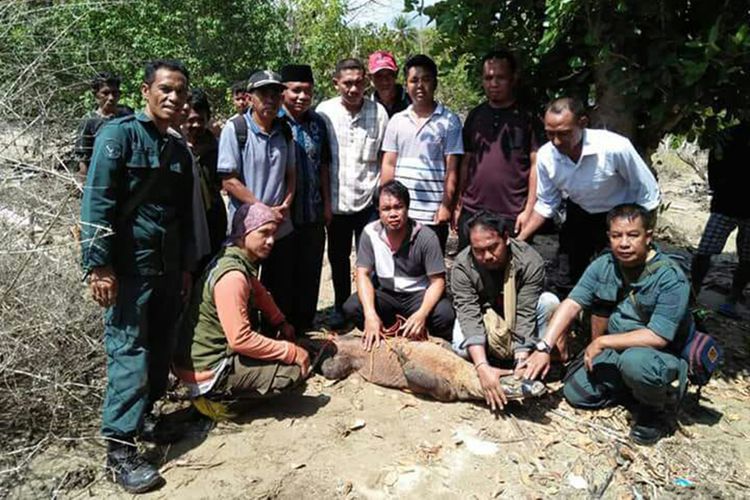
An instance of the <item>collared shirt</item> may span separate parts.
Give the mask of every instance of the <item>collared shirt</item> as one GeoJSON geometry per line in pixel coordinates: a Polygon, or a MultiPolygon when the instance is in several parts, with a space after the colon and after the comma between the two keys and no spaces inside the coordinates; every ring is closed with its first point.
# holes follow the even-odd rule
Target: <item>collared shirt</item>
{"type": "Polygon", "coordinates": [[[373,202],[375,192],[379,183],[380,175],[379,152],[388,121],[387,113],[383,106],[365,98],[359,112],[353,115],[343,106],[340,96],[322,102],[315,110],[325,119],[331,150],[331,195],[332,213],[337,214],[351,214],[367,209],[373,202]]]}
{"type": "Polygon", "coordinates": [[[689,282],[679,266],[656,247],[656,253],[646,264],[638,277],[627,284],[617,260],[611,252],[606,252],[590,264],[568,297],[584,308],[607,306],[612,311],[609,316],[607,334],[625,333],[636,330],[646,328],[669,342],[666,351],[679,353],[694,330],[692,315],[688,307],[690,292],[689,282]]]}
{"type": "Polygon", "coordinates": [[[394,115],[388,125],[383,143],[383,152],[394,152],[398,154],[395,177],[409,189],[411,197],[408,217],[425,224],[433,224],[433,217],[442,202],[446,172],[445,156],[450,155],[460,155],[464,153],[460,118],[441,104],[437,103],[432,115],[425,120],[418,120],[411,105],[404,111],[394,115]]]}
{"type": "Polygon", "coordinates": [[[396,84],[396,99],[393,105],[389,108],[381,99],[376,89],[370,97],[370,99],[380,104],[385,108],[389,118],[390,118],[395,114],[404,110],[411,104],[411,99],[401,84],[396,84]]]}
{"type": "MultiPolygon", "coordinates": [[[[484,313],[491,308],[504,318],[502,294],[503,290],[503,271],[497,270],[493,271],[480,266],[474,258],[469,246],[457,254],[451,273],[451,289],[458,322],[465,337],[463,346],[478,345],[485,345],[487,336],[483,320],[484,313]]],[[[526,339],[533,337],[537,330],[536,307],[543,290],[545,275],[544,260],[529,244],[510,238],[509,245],[511,272],[515,273],[515,281],[517,290],[516,307],[516,323],[515,334],[526,339]]]]}
{"type": "Polygon", "coordinates": [[[537,200],[534,210],[545,218],[551,218],[559,207],[563,193],[568,195],[569,199],[589,213],[603,213],[620,204],[627,203],[636,203],[651,211],[658,206],[660,198],[658,185],[653,175],[627,138],[609,131],[594,129],[584,129],[582,152],[578,162],[574,162],[566,155],[558,151],[549,141],[539,149],[537,156],[538,181],[537,190],[537,200]]]}
{"type": "MultiPolygon", "coordinates": [[[[275,121],[270,134],[263,131],[252,118],[251,112],[243,115],[248,127],[248,132],[244,150],[240,153],[234,123],[230,121],[226,123],[220,136],[217,169],[219,174],[238,174],[240,180],[254,195],[260,201],[270,206],[282,205],[287,192],[286,179],[287,172],[295,168],[294,144],[290,134],[285,133],[284,128],[289,126],[280,120],[275,121]]],[[[278,239],[292,232],[292,221],[287,216],[277,231],[278,239]]],[[[230,196],[229,220],[231,224],[234,212],[243,203],[230,196]]]]}
{"type": "Polygon", "coordinates": [[[326,125],[323,119],[315,112],[310,110],[305,113],[301,121],[296,121],[292,115],[282,108],[279,114],[287,120],[292,129],[295,143],[295,161],[297,168],[296,185],[294,201],[291,212],[294,225],[321,222],[323,213],[323,200],[321,190],[321,166],[330,164],[330,149],[326,125]]]}
{"type": "Polygon", "coordinates": [[[150,117],[143,112],[109,121],[99,130],[85,184],[81,206],[81,238],[82,264],[85,271],[102,266],[112,266],[117,275],[140,276],[162,275],[191,270],[195,260],[192,250],[193,235],[192,208],[193,185],[192,160],[186,144],[160,132],[150,117]],[[128,202],[132,199],[140,200],[139,204],[128,213],[128,202]]]}
{"type": "Polygon", "coordinates": [[[437,236],[433,231],[410,219],[408,223],[410,227],[409,237],[405,239],[400,248],[394,251],[388,243],[385,229],[380,221],[374,221],[365,226],[357,253],[356,266],[373,270],[380,288],[388,291],[400,293],[413,293],[425,290],[430,286],[429,276],[445,273],[444,259],[437,236]]]}

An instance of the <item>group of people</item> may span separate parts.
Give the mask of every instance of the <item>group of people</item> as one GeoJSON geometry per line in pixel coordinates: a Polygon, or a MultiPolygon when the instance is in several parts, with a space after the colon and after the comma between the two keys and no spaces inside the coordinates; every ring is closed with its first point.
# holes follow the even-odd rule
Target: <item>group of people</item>
{"type": "Polygon", "coordinates": [[[140,90],[146,107],[135,114],[117,105],[119,79],[104,73],[92,85],[99,109],[82,124],[77,150],[86,177],[82,202],[82,262],[94,300],[105,308],[105,342],[108,378],[101,429],[108,442],[107,462],[117,482],[130,492],[146,492],[163,482],[157,469],[136,452],[136,439],[159,442],[178,438],[151,410],[165,392],[170,370],[188,387],[197,411],[215,418],[230,400],[264,397],[299,388],[311,370],[311,357],[298,338],[314,326],[326,243],[334,291],[334,307],[326,325],[335,331],[352,322],[363,331],[363,349],[379,349],[384,330],[395,329],[407,337],[439,336],[451,342],[455,352],[474,364],[489,406],[495,411],[505,405],[497,362],[510,362],[519,378],[545,378],[553,360],[570,362],[566,339],[582,308],[590,312],[592,340],[582,355],[569,365],[563,394],[572,405],[585,408],[633,402],[638,417],[630,435],[639,443],[654,443],[664,434],[664,407],[680,399],[686,388],[687,364],[679,354],[695,330],[689,310],[690,283],[682,272],[652,241],[654,214],[661,198],[656,180],[628,139],[612,132],[588,128],[583,104],[573,98],[558,98],[546,106],[543,121],[547,142],[543,144],[535,113],[517,102],[518,66],[510,51],[488,52],[480,66],[486,101],[471,111],[464,122],[436,99],[438,68],[428,55],[415,55],[403,63],[404,86],[397,84],[400,69],[389,51],[370,54],[367,66],[351,57],[337,62],[332,79],[338,95],[312,108],[316,86],[310,65],[288,64],[278,71],[259,70],[231,90],[237,113],[215,130],[206,93],[189,87],[189,71],[176,60],[157,60],[147,64],[140,90]],[[529,242],[546,221],[556,218],[564,205],[566,216],[562,231],[574,286],[564,301],[545,289],[545,262],[529,242]],[[448,280],[445,262],[446,243],[451,228],[459,234],[459,249],[448,280]],[[356,251],[354,294],[350,258],[353,243],[356,251]]]}

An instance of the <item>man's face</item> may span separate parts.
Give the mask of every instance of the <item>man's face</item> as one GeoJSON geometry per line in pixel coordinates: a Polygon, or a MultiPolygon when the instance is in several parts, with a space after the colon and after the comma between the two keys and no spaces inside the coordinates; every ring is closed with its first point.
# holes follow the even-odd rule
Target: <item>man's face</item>
{"type": "Polygon", "coordinates": [[[248,96],[246,92],[241,90],[239,91],[234,91],[232,97],[232,103],[235,110],[239,114],[244,113],[247,108],[248,102],[248,96]]]}
{"type": "Polygon", "coordinates": [[[610,247],[615,257],[623,267],[634,267],[645,264],[652,240],[652,231],[646,229],[644,221],[641,216],[630,219],[623,217],[612,219],[608,232],[610,247]]]}
{"type": "Polygon", "coordinates": [[[404,203],[396,197],[388,193],[382,193],[379,198],[379,215],[382,225],[389,231],[397,231],[404,227],[407,221],[408,213],[408,209],[404,203]]]}
{"type": "Polygon", "coordinates": [[[263,120],[271,120],[276,117],[281,106],[282,92],[282,87],[274,85],[268,85],[255,90],[250,93],[250,102],[254,112],[263,120]]]}
{"type": "Polygon", "coordinates": [[[172,120],[171,125],[176,128],[181,128],[185,123],[189,114],[190,110],[190,104],[186,101],[184,105],[180,108],[179,112],[175,113],[172,120]]]}
{"type": "Polygon", "coordinates": [[[513,90],[516,80],[516,76],[512,70],[509,63],[506,59],[488,59],[483,66],[483,73],[482,84],[488,100],[493,104],[504,105],[510,102],[513,97],[513,90]]]}
{"type": "Polygon", "coordinates": [[[264,259],[269,256],[275,241],[275,234],[278,228],[277,222],[270,222],[249,233],[244,237],[244,246],[251,256],[254,256],[259,259],[264,259]]]}
{"type": "Polygon", "coordinates": [[[396,73],[388,69],[382,69],[371,75],[371,79],[374,87],[381,96],[385,94],[389,95],[395,92],[396,80],[396,73]]]}
{"type": "Polygon", "coordinates": [[[578,145],[581,143],[583,135],[583,123],[582,119],[577,119],[571,111],[566,109],[561,113],[546,112],[544,120],[546,136],[561,153],[573,157],[578,145]]]}
{"type": "Polygon", "coordinates": [[[313,95],[313,83],[307,82],[287,82],[287,86],[283,93],[283,97],[284,107],[294,115],[300,115],[306,112],[310,108],[313,95]]]}
{"type": "Polygon", "coordinates": [[[355,69],[343,69],[334,79],[334,85],[341,96],[345,105],[356,107],[362,104],[364,97],[364,91],[367,84],[367,80],[365,76],[364,71],[355,69]]]}
{"type": "Polygon", "coordinates": [[[192,143],[199,135],[199,134],[205,130],[208,122],[207,117],[203,114],[194,110],[192,107],[188,107],[188,112],[187,117],[183,125],[183,130],[191,141],[192,143]]]}
{"type": "Polygon", "coordinates": [[[497,270],[503,268],[506,264],[508,257],[508,245],[507,237],[504,237],[496,231],[480,226],[474,226],[470,232],[470,243],[473,256],[479,265],[490,270],[497,270]]]}
{"type": "Polygon", "coordinates": [[[117,106],[120,96],[120,91],[118,87],[105,84],[95,93],[95,98],[98,108],[105,114],[113,114],[117,111],[117,106]]]}
{"type": "Polygon", "coordinates": [[[415,66],[409,68],[406,79],[407,91],[413,103],[418,104],[432,104],[434,101],[434,95],[437,85],[437,81],[434,75],[428,69],[421,67],[415,66]]]}
{"type": "Polygon", "coordinates": [[[188,83],[186,77],[179,71],[171,70],[167,68],[159,68],[156,72],[152,84],[143,83],[141,87],[142,96],[146,101],[146,107],[149,114],[153,119],[171,123],[175,120],[175,115],[181,111],[187,99],[188,93],[188,83]]]}

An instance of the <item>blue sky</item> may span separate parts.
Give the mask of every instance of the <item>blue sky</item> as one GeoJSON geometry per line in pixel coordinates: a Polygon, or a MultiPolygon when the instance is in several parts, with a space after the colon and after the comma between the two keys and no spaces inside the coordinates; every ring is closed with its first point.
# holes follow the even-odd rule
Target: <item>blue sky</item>
{"type": "MultiPolygon", "coordinates": [[[[350,6],[355,8],[352,19],[355,23],[360,24],[372,23],[377,24],[386,24],[390,26],[392,19],[399,15],[407,15],[409,19],[413,19],[411,24],[416,27],[424,26],[428,19],[425,17],[416,17],[414,12],[408,13],[403,13],[404,0],[350,0],[350,6]],[[357,9],[358,5],[363,7],[357,9]]],[[[435,0],[424,0],[425,6],[435,3],[435,0]]]]}

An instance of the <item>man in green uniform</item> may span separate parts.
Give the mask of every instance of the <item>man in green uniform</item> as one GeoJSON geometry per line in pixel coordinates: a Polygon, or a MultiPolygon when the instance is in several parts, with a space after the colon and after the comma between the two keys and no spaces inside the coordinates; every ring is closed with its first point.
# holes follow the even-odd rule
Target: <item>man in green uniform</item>
{"type": "Polygon", "coordinates": [[[695,329],[688,306],[689,282],[677,264],[652,243],[651,216],[643,206],[623,203],[610,210],[606,219],[611,252],[607,252],[592,262],[567,298],[559,307],[551,319],[546,333],[533,354],[519,367],[518,374],[530,379],[546,375],[550,365],[550,349],[568,330],[582,308],[592,312],[592,339],[579,362],[569,367],[563,393],[568,403],[575,407],[594,409],[616,404],[627,404],[635,409],[637,414],[630,436],[637,444],[653,444],[663,437],[669,416],[664,410],[669,402],[678,402],[686,388],[688,365],[681,355],[684,346],[693,336],[695,329]]]}
{"type": "Polygon", "coordinates": [[[166,388],[177,320],[190,285],[190,270],[193,264],[189,249],[192,236],[191,205],[192,183],[191,158],[186,146],[168,135],[167,128],[186,101],[188,93],[188,71],[177,61],[157,60],[147,64],[141,90],[146,108],[135,115],[112,120],[102,127],[96,140],[84,191],[81,211],[82,239],[82,262],[94,300],[106,309],[104,342],[107,355],[107,385],[102,418],[102,434],[108,442],[107,464],[116,480],[128,492],[145,492],[164,482],[157,470],[137,453],[134,442],[136,435],[145,438],[144,419],[166,388]]]}

